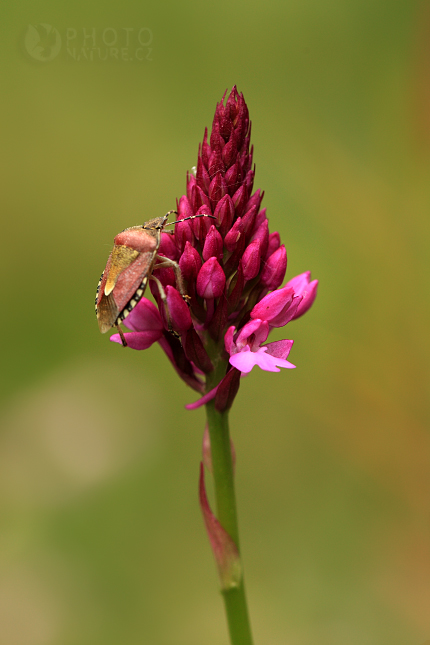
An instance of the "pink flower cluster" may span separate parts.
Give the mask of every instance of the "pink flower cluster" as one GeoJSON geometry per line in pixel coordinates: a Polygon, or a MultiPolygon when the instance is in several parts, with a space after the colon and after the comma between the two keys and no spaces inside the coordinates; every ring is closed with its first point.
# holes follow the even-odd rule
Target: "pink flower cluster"
{"type": "MultiPolygon", "coordinates": [[[[238,377],[257,365],[264,370],[278,372],[280,367],[291,368],[295,366],[286,360],[293,344],[293,340],[281,340],[264,345],[272,328],[283,326],[307,312],[316,297],[318,281],[311,281],[310,271],[297,276],[282,287],[287,265],[287,254],[278,232],[269,233],[266,209],[261,207],[263,193],[257,189],[253,194],[254,171],[252,164],[253,149],[250,145],[250,124],[247,105],[234,86],[224,105],[225,95],[217,106],[209,142],[207,129],[199,150],[196,174],[187,174],[187,194],[181,197],[177,206],[177,221],[195,215],[212,215],[177,223],[172,234],[163,232],[159,253],[179,263],[188,296],[186,303],[178,291],[173,268],[154,269],[153,275],[162,283],[166,294],[171,328],[156,283],[150,282],[151,290],[158,307],[144,297],[126,319],[125,325],[132,331],[125,334],[128,346],[134,349],[146,349],[158,341],[181,378],[204,397],[194,407],[216,396],[215,404],[218,409],[229,407],[239,386],[238,377]],[[222,361],[225,366],[219,382],[208,391],[208,377],[222,361]]],[[[121,343],[119,335],[114,334],[110,340],[121,343]]]]}

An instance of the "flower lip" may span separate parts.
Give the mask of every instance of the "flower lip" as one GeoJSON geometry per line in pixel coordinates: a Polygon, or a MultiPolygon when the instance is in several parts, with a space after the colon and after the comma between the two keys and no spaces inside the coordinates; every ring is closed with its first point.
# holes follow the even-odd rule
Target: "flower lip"
{"type": "Polygon", "coordinates": [[[277,341],[264,346],[260,345],[267,339],[269,332],[269,324],[259,319],[253,319],[245,325],[234,340],[235,332],[234,326],[229,327],[224,338],[226,351],[230,354],[229,363],[243,373],[249,373],[256,364],[265,371],[280,372],[279,367],[290,368],[296,367],[288,361],[286,359],[291,349],[293,342],[288,340],[282,341],[277,341]]]}

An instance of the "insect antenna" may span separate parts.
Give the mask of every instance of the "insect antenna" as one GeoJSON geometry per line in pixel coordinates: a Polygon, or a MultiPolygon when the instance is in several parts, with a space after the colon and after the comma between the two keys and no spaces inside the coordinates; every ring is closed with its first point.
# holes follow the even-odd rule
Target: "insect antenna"
{"type": "MultiPolygon", "coordinates": [[[[175,225],[182,222],[200,217],[207,217],[215,219],[218,219],[213,215],[211,215],[203,213],[204,214],[190,216],[179,220],[177,220],[168,224],[166,224],[166,226],[175,225]]],[[[171,211],[172,213],[177,211],[171,211]]]]}

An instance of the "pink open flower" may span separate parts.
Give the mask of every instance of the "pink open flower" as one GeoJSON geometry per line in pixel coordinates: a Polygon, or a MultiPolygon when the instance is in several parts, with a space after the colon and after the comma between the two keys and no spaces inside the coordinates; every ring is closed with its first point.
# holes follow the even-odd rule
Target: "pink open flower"
{"type": "Polygon", "coordinates": [[[266,371],[276,372],[280,371],[279,367],[290,368],[295,368],[295,365],[286,360],[294,341],[290,340],[286,340],[278,341],[262,346],[262,344],[267,338],[270,330],[268,322],[259,319],[255,319],[248,322],[240,331],[237,335],[236,340],[234,340],[235,332],[235,327],[231,326],[227,331],[224,338],[226,351],[230,354],[229,363],[244,373],[249,373],[255,365],[266,371]]]}
{"type": "Polygon", "coordinates": [[[301,300],[297,308],[294,318],[295,319],[306,313],[313,303],[317,294],[318,280],[311,281],[311,271],[308,271],[296,276],[287,283],[284,288],[292,288],[296,296],[301,296],[301,300]]]}
{"type": "MultiPolygon", "coordinates": [[[[148,349],[154,343],[162,338],[164,327],[163,322],[157,307],[150,301],[143,297],[140,301],[134,308],[123,323],[133,332],[124,334],[128,346],[133,349],[140,350],[148,349]]],[[[121,339],[119,334],[115,334],[110,337],[111,341],[121,344],[121,339]]]]}

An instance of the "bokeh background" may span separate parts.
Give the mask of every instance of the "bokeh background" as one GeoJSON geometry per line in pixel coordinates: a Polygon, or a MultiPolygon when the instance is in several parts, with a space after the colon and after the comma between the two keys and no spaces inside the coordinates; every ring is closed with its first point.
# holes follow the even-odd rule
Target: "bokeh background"
{"type": "Polygon", "coordinates": [[[419,645],[430,638],[430,485],[428,407],[429,317],[430,3],[407,0],[296,0],[237,3],[101,1],[7,0],[0,7],[2,170],[2,359],[0,459],[0,645],[216,645],[228,642],[217,578],[197,503],[197,483],[204,412],[183,409],[196,396],[177,378],[158,345],[145,352],[125,351],[99,334],[93,310],[95,288],[116,232],[172,209],[184,191],[186,170],[195,165],[198,145],[224,90],[236,83],[250,106],[257,171],[255,187],[264,189],[271,230],[279,230],[289,253],[288,278],[309,269],[320,281],[320,291],[312,311],[276,336],[296,339],[290,358],[299,368],[273,375],[256,370],[244,381],[230,417],[237,454],[237,482],[241,530],[251,616],[257,645],[419,645]]]}

